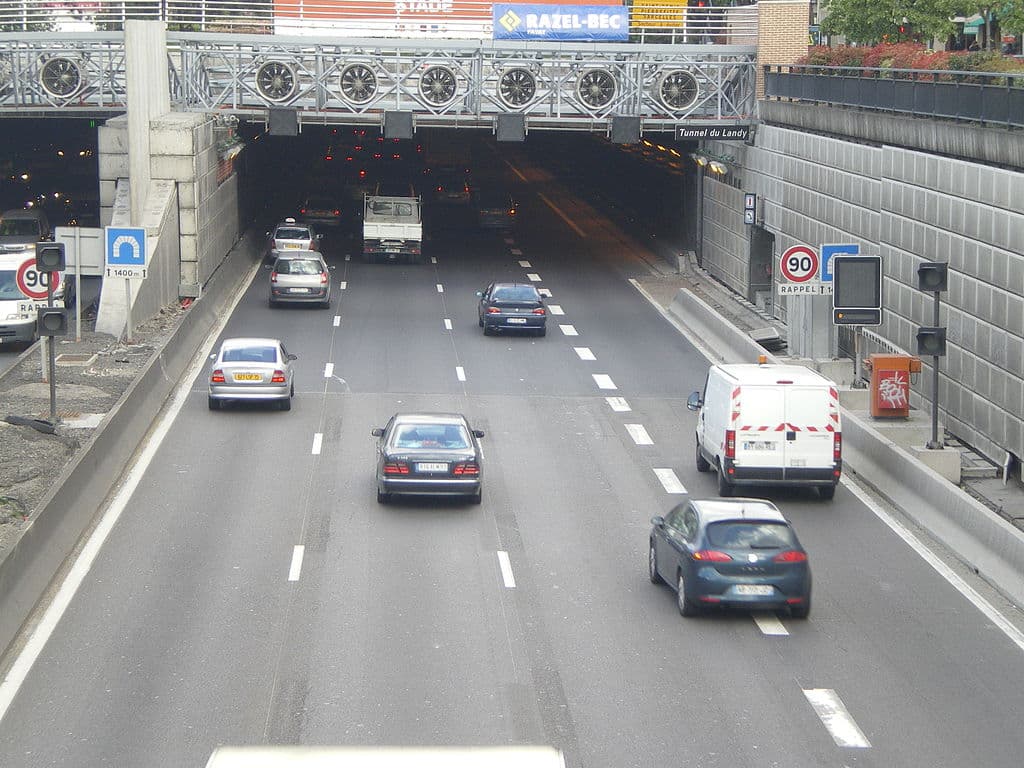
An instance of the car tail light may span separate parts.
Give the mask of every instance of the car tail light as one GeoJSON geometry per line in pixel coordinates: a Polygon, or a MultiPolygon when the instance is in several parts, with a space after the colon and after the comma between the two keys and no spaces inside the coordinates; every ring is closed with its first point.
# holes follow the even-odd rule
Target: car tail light
{"type": "Polygon", "coordinates": [[[788,605],[795,605],[804,603],[805,599],[802,597],[793,597],[785,599],[788,605]]]}
{"type": "Polygon", "coordinates": [[[841,433],[835,432],[833,435],[833,459],[836,463],[841,460],[842,450],[842,440],[841,433]]]}
{"type": "Polygon", "coordinates": [[[443,192],[443,186],[439,184],[436,191],[439,192],[443,192]]]}
{"type": "Polygon", "coordinates": [[[270,279],[271,283],[275,283],[277,282],[278,274],[274,270],[271,274],[270,279]]]}
{"type": "Polygon", "coordinates": [[[478,464],[475,462],[465,462],[456,464],[453,469],[453,475],[462,476],[478,476],[480,471],[478,464]]]}
{"type": "Polygon", "coordinates": [[[726,553],[715,550],[701,550],[694,552],[693,559],[703,562],[727,562],[732,560],[732,557],[726,553]]]}
{"type": "Polygon", "coordinates": [[[340,215],[340,209],[334,209],[333,211],[333,215],[337,216],[340,215]]]}
{"type": "Polygon", "coordinates": [[[545,308],[541,307],[540,308],[536,308],[532,310],[532,314],[537,315],[543,315],[547,314],[545,308]]]}
{"type": "Polygon", "coordinates": [[[211,383],[225,383],[225,377],[223,371],[220,369],[215,369],[212,373],[210,379],[211,383]]]}
{"type": "Polygon", "coordinates": [[[286,378],[284,372],[281,370],[274,370],[271,380],[272,383],[286,383],[286,378]]]}
{"type": "Polygon", "coordinates": [[[329,278],[328,277],[327,273],[322,273],[320,277],[320,281],[321,285],[323,285],[327,283],[329,278]]]}
{"type": "Polygon", "coordinates": [[[788,550],[777,555],[773,558],[773,562],[782,563],[795,563],[806,562],[808,559],[805,552],[794,550],[788,550]]]}
{"type": "Polygon", "coordinates": [[[508,212],[509,215],[511,216],[515,216],[516,214],[516,209],[514,208],[510,208],[508,212]]]}
{"type": "Polygon", "coordinates": [[[726,430],[725,437],[725,458],[731,459],[735,459],[736,451],[735,430],[726,430]]]}
{"type": "Polygon", "coordinates": [[[488,314],[498,314],[502,313],[500,308],[491,306],[491,307],[486,308],[488,309],[486,310],[488,314]]]}
{"type": "Polygon", "coordinates": [[[301,209],[300,210],[300,214],[304,216],[306,214],[306,210],[307,209],[303,208],[301,209]]]}
{"type": "Polygon", "coordinates": [[[387,461],[382,468],[385,475],[408,475],[410,470],[407,463],[396,461],[387,461]]]}

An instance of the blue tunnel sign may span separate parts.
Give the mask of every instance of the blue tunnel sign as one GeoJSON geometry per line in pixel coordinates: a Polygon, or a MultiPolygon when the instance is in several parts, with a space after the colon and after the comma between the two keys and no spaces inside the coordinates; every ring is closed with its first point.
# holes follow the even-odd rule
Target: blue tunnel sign
{"type": "Polygon", "coordinates": [[[146,232],[145,228],[105,227],[105,275],[109,277],[146,278],[147,264],[146,232]]]}

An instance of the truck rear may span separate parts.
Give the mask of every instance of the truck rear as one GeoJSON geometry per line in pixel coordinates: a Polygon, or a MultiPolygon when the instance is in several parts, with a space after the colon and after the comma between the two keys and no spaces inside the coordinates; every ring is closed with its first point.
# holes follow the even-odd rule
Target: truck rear
{"type": "Polygon", "coordinates": [[[400,261],[423,263],[422,242],[422,222],[421,199],[417,197],[401,197],[365,195],[363,217],[363,257],[367,262],[400,261]]]}

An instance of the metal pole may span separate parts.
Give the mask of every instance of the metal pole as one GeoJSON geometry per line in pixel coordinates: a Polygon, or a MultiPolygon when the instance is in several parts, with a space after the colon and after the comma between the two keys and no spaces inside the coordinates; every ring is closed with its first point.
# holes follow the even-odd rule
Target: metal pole
{"type": "MultiPolygon", "coordinates": [[[[49,374],[50,424],[57,425],[56,408],[55,367],[55,351],[53,337],[47,337],[48,347],[49,369],[49,374]]],[[[53,278],[56,273],[50,273],[46,275],[47,293],[47,307],[52,309],[53,303],[53,278]]]]}
{"type": "Polygon", "coordinates": [[[854,381],[852,385],[852,389],[859,389],[863,387],[862,380],[862,364],[860,348],[861,338],[861,326],[853,326],[855,346],[855,374],[854,381]]]}
{"type": "Polygon", "coordinates": [[[75,292],[75,316],[76,342],[81,342],[81,268],[80,264],[81,258],[81,227],[76,225],[75,230],[74,244],[75,282],[76,287],[75,292]]]}
{"type": "Polygon", "coordinates": [[[127,323],[126,328],[126,343],[132,343],[133,333],[131,303],[131,283],[130,278],[125,278],[126,300],[127,323]]]}
{"type": "MultiPolygon", "coordinates": [[[[943,449],[944,445],[938,440],[939,392],[939,363],[940,357],[934,354],[933,359],[932,390],[932,439],[926,447],[933,450],[943,449]]],[[[938,327],[940,322],[940,292],[936,291],[934,294],[934,318],[933,323],[934,327],[938,327]]]]}

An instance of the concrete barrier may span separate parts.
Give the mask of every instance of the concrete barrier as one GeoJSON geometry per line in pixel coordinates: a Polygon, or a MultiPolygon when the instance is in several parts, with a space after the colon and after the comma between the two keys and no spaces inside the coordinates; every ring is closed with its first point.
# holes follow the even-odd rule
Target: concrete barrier
{"type": "MultiPolygon", "coordinates": [[[[956,556],[1017,605],[1024,605],[1024,533],[918,460],[909,452],[887,438],[847,408],[841,408],[845,468],[874,489],[896,508],[927,530],[956,556]]],[[[770,362],[780,362],[708,304],[684,289],[672,301],[668,311],[698,336],[706,347],[711,348],[721,358],[712,362],[752,362],[761,354],[766,354],[770,362]]]]}
{"type": "Polygon", "coordinates": [[[117,483],[160,410],[223,311],[260,255],[259,243],[251,235],[239,241],[206,286],[201,297],[182,318],[176,331],[152,356],[141,376],[131,385],[92,434],[86,446],[55,481],[39,509],[0,563],[0,649],[7,649],[53,579],[117,483]]]}

